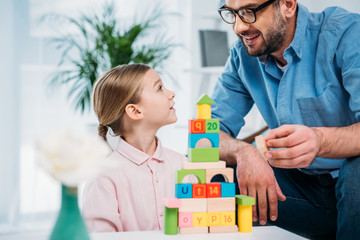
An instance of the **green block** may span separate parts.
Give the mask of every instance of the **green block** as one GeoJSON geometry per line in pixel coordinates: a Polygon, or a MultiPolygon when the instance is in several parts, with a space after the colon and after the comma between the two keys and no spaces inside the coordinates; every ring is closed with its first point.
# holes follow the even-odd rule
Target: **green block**
{"type": "Polygon", "coordinates": [[[189,148],[188,151],[188,158],[190,162],[218,162],[219,160],[219,148],[189,148]]]}
{"type": "Polygon", "coordinates": [[[255,205],[255,198],[253,197],[248,196],[244,195],[237,195],[235,196],[236,198],[236,203],[240,205],[255,205]]]}
{"type": "Polygon", "coordinates": [[[215,102],[206,94],[202,94],[204,95],[201,95],[197,103],[198,104],[215,104],[215,102]]]}
{"type": "Polygon", "coordinates": [[[206,119],[205,122],[205,133],[219,133],[219,119],[206,119]]]}
{"type": "Polygon", "coordinates": [[[164,207],[164,233],[168,235],[173,235],[178,234],[178,208],[170,208],[164,207]]]}
{"type": "Polygon", "coordinates": [[[205,184],[206,182],[206,170],[204,169],[190,169],[186,170],[182,169],[183,170],[177,170],[177,179],[176,183],[179,184],[181,184],[184,177],[191,174],[195,175],[198,179],[199,183],[205,184]]]}

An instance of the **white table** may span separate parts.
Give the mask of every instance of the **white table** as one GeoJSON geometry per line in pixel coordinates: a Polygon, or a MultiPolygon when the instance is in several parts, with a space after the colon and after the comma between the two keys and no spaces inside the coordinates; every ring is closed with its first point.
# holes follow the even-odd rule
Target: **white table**
{"type": "MultiPolygon", "coordinates": [[[[184,240],[250,240],[265,239],[288,240],[300,240],[304,238],[282,229],[275,226],[264,226],[260,227],[253,227],[253,233],[223,233],[201,234],[186,234],[170,235],[166,235],[162,232],[158,231],[128,232],[91,233],[91,239],[96,240],[139,240],[137,239],[145,240],[173,239],[184,240]]],[[[41,233],[30,233],[16,234],[6,235],[0,236],[0,240],[30,240],[34,239],[39,240],[44,240],[48,239],[49,233],[39,232],[41,233]]]]}

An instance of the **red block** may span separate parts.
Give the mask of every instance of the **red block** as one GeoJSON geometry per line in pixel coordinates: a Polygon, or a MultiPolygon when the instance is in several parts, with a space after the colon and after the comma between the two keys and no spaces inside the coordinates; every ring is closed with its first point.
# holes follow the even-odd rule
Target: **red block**
{"type": "Polygon", "coordinates": [[[214,183],[210,183],[206,184],[206,197],[209,198],[220,198],[221,196],[221,183],[215,182],[214,183]]]}
{"type": "Polygon", "coordinates": [[[190,133],[205,133],[205,119],[192,119],[194,120],[189,120],[188,125],[189,134],[190,133]]]}
{"type": "Polygon", "coordinates": [[[206,184],[193,184],[193,198],[206,198],[206,184]]]}

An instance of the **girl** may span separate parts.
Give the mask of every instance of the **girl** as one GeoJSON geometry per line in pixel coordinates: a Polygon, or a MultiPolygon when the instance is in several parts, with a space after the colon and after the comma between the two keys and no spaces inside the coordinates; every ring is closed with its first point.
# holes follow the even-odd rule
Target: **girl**
{"type": "Polygon", "coordinates": [[[89,228],[92,232],[121,231],[162,230],[164,215],[162,201],[163,197],[169,197],[174,196],[175,180],[175,171],[182,168],[182,163],[187,160],[185,156],[168,149],[162,147],[160,140],[155,135],[159,128],[165,125],[173,123],[177,120],[174,107],[174,92],[165,88],[158,74],[148,66],[141,64],[131,64],[115,67],[107,72],[97,80],[93,93],[93,106],[99,121],[98,133],[106,140],[106,135],[110,127],[115,136],[121,136],[118,145],[110,157],[114,158],[120,163],[117,167],[94,179],[86,185],[85,190],[83,208],[83,213],[89,228]]]}

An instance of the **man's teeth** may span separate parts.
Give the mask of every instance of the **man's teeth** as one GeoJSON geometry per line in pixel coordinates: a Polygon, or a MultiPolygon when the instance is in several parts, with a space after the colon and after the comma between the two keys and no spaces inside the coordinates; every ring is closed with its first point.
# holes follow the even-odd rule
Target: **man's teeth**
{"type": "Polygon", "coordinates": [[[259,35],[256,35],[252,37],[244,37],[245,39],[250,40],[255,38],[259,35]]]}

